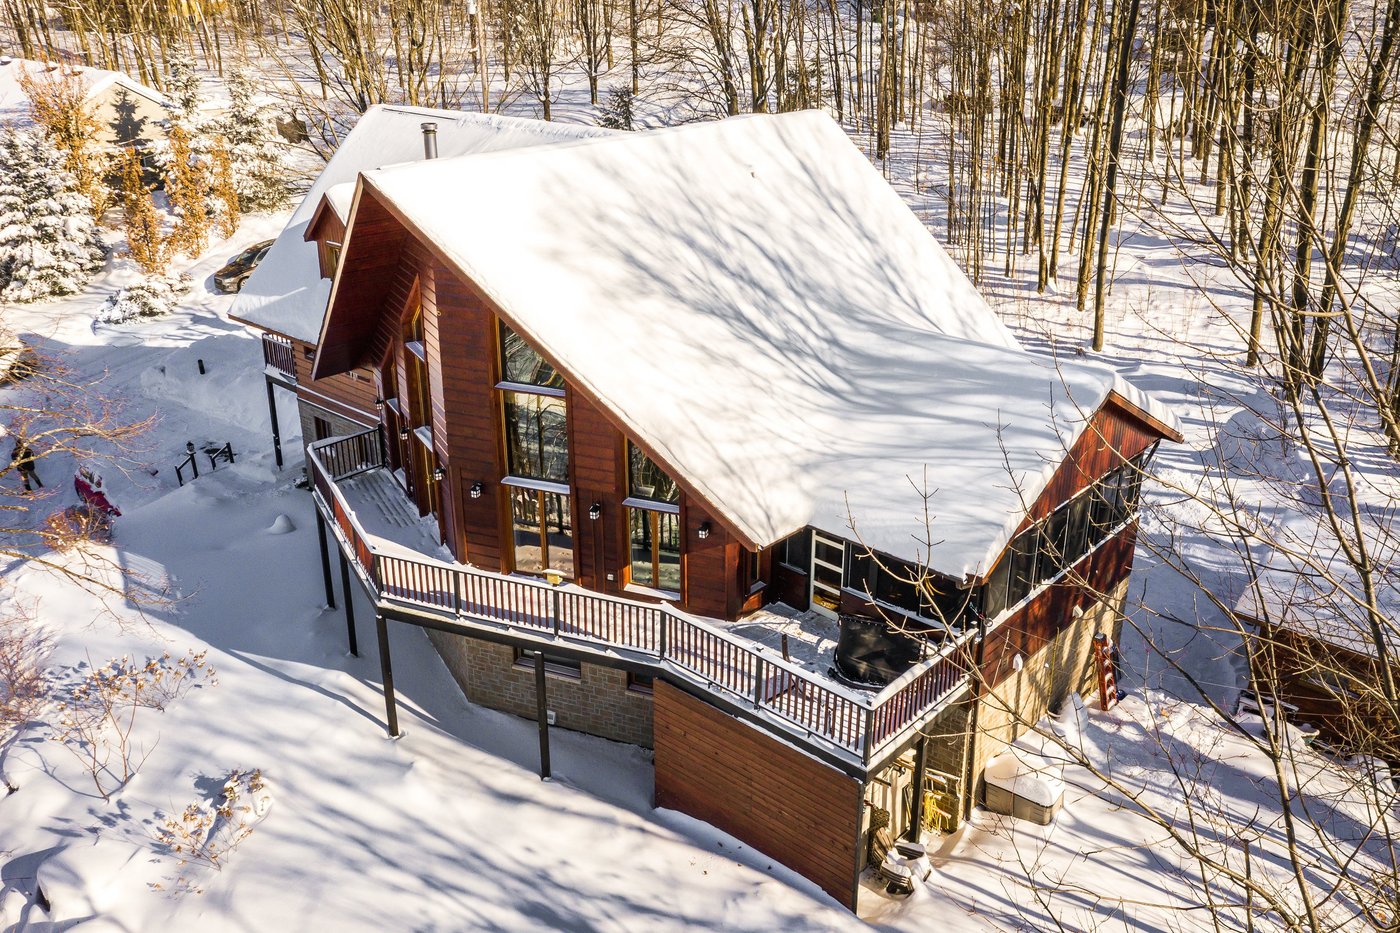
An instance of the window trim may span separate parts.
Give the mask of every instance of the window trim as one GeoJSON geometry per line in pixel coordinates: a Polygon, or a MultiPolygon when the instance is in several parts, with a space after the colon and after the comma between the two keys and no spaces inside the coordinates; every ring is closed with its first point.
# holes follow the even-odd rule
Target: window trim
{"type": "Polygon", "coordinates": [[[681,510],[678,503],[670,503],[662,501],[633,497],[629,496],[623,500],[622,505],[627,508],[632,508],[674,514],[679,514],[681,510]]]}
{"type": "Polygon", "coordinates": [[[504,379],[496,383],[495,388],[499,390],[525,394],[541,395],[565,399],[567,391],[564,387],[541,386],[533,384],[512,382],[504,379]]]}
{"type": "Polygon", "coordinates": [[[572,496],[571,489],[568,484],[511,475],[500,478],[500,484],[505,486],[542,491],[568,496],[572,496]]]}
{"type": "MultiPolygon", "coordinates": [[[[545,674],[569,680],[581,680],[582,660],[573,660],[559,656],[552,656],[543,650],[545,674]]],[[[533,672],[536,664],[534,654],[543,649],[533,649],[513,646],[513,666],[533,672]]]]}
{"type": "MultiPolygon", "coordinates": [[[[632,588],[637,592],[679,601],[685,581],[685,531],[679,519],[680,509],[655,508],[648,504],[627,506],[628,512],[624,512],[627,548],[626,579],[625,589],[632,588]],[[676,568],[680,587],[672,590],[656,585],[636,581],[633,574],[633,551],[632,524],[630,510],[659,515],[677,515],[676,526],[677,535],[676,568]]],[[[654,578],[660,576],[660,523],[658,519],[652,522],[652,555],[651,564],[654,578]]]]}

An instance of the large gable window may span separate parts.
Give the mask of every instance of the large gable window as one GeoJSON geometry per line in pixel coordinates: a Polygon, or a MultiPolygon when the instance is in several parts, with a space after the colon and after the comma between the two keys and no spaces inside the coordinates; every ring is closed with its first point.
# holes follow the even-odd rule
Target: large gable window
{"type": "Polygon", "coordinates": [[[502,321],[499,326],[502,381],[523,386],[534,386],[563,389],[564,381],[561,375],[517,333],[502,321]]]}
{"type": "Polygon", "coordinates": [[[653,461],[629,441],[627,445],[629,497],[625,500],[629,542],[629,577],[633,584],[679,594],[681,587],[679,489],[674,481],[653,461]]]}
{"type": "Polygon", "coordinates": [[[503,481],[509,488],[515,571],[536,574],[558,573],[571,578],[574,570],[573,535],[569,489],[569,437],[564,382],[559,373],[503,321],[499,325],[501,380],[498,384],[501,396],[507,476],[503,481]]]}
{"type": "Polygon", "coordinates": [[[562,397],[509,390],[502,391],[508,470],[510,476],[561,483],[568,482],[568,440],[566,402],[562,397]]]}

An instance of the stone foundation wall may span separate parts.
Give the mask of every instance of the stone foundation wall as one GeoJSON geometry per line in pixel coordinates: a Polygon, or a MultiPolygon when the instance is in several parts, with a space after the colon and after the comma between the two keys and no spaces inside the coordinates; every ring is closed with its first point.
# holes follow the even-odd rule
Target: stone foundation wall
{"type": "MultiPolygon", "coordinates": [[[[549,672],[546,676],[547,708],[556,714],[555,726],[649,748],[653,745],[653,695],[628,687],[627,672],[584,662],[577,677],[549,672]]],[[[535,720],[536,716],[535,677],[533,666],[516,664],[513,647],[429,629],[429,637],[470,702],[535,720]]]]}
{"type": "Polygon", "coordinates": [[[1003,750],[1073,692],[1097,702],[1097,677],[1091,654],[1093,636],[1100,632],[1107,633],[1116,643],[1121,633],[1123,613],[1129,580],[1125,579],[1101,600],[1086,607],[1085,611],[1030,657],[1025,657],[1022,668],[985,692],[979,709],[972,764],[974,801],[982,800],[982,772],[988,760],[1003,750]]]}

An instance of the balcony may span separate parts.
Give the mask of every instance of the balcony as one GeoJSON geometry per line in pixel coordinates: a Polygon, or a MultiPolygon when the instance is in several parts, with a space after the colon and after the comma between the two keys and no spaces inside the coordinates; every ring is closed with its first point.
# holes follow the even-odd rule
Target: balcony
{"type": "Polygon", "coordinates": [[[313,443],[308,456],[317,506],[328,520],[343,551],[384,616],[397,619],[430,616],[462,630],[510,635],[521,647],[548,650],[550,645],[564,645],[606,661],[622,659],[651,668],[655,676],[679,681],[747,713],[749,720],[805,749],[863,771],[873,771],[903,749],[918,727],[966,691],[966,669],[975,631],[948,644],[877,693],[858,690],[792,664],[755,643],[666,604],[626,599],[569,585],[554,586],[529,578],[491,572],[435,558],[436,542],[422,534],[413,512],[385,465],[378,430],[313,443]]]}
{"type": "Polygon", "coordinates": [[[273,378],[293,387],[297,384],[297,378],[295,362],[295,347],[290,340],[279,335],[264,332],[261,336],[262,348],[265,366],[265,373],[273,378]]]}

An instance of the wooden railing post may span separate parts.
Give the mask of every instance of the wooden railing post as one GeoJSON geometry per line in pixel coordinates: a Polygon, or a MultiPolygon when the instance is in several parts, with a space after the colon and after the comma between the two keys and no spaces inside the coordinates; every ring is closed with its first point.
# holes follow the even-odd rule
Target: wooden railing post
{"type": "Polygon", "coordinates": [[[455,614],[462,615],[463,590],[464,573],[459,570],[454,570],[453,575],[454,609],[455,614]]]}
{"type": "Polygon", "coordinates": [[[874,717],[874,707],[866,706],[864,713],[864,734],[862,742],[862,763],[869,765],[871,760],[873,745],[874,717]]]}
{"type": "Polygon", "coordinates": [[[658,658],[663,659],[667,658],[669,644],[670,612],[664,605],[658,614],[660,630],[658,637],[658,658]]]}
{"type": "Polygon", "coordinates": [[[761,706],[763,699],[764,675],[766,668],[766,661],[760,656],[756,658],[755,673],[755,682],[753,700],[756,706],[761,706]]]}
{"type": "Polygon", "coordinates": [[[555,638],[558,638],[560,633],[560,590],[556,587],[552,587],[550,592],[551,594],[551,615],[553,634],[555,638]]]}

